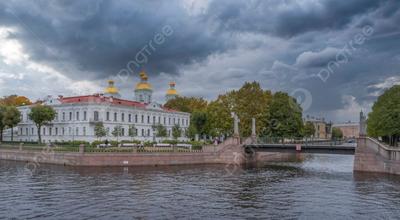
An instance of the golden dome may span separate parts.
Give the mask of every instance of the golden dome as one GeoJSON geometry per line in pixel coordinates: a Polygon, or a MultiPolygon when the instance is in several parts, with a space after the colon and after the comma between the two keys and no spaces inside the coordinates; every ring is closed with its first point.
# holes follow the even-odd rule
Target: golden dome
{"type": "Polygon", "coordinates": [[[107,88],[105,89],[105,93],[110,94],[116,94],[120,91],[114,86],[114,82],[113,80],[109,80],[108,83],[109,84],[107,88]]]}
{"type": "Polygon", "coordinates": [[[169,95],[178,95],[177,91],[174,89],[168,89],[166,94],[169,95]]]}
{"type": "Polygon", "coordinates": [[[140,74],[141,82],[140,82],[136,85],[135,90],[152,90],[152,88],[151,84],[147,82],[148,78],[147,74],[143,71],[140,74]]]}
{"type": "Polygon", "coordinates": [[[170,82],[169,85],[170,87],[167,91],[166,95],[178,95],[177,90],[176,92],[175,85],[176,85],[175,82],[170,82]]]}
{"type": "Polygon", "coordinates": [[[135,90],[152,90],[152,87],[149,83],[145,82],[140,82],[136,85],[135,90]]]}

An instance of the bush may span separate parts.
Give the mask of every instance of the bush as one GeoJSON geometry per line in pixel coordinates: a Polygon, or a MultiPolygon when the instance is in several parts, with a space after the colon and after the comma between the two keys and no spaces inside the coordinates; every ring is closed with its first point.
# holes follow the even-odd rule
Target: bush
{"type": "Polygon", "coordinates": [[[91,146],[94,148],[98,146],[96,145],[103,144],[104,144],[104,141],[100,141],[96,140],[97,141],[93,141],[91,144],[91,146]]]}
{"type": "Polygon", "coordinates": [[[119,143],[128,143],[139,144],[142,142],[138,140],[123,140],[119,143]]]}
{"type": "Polygon", "coordinates": [[[175,145],[179,142],[176,140],[163,140],[162,143],[174,145],[175,145]]]}
{"type": "Polygon", "coordinates": [[[192,141],[188,143],[192,145],[192,149],[195,150],[201,150],[203,145],[203,143],[199,141],[192,141]]]}

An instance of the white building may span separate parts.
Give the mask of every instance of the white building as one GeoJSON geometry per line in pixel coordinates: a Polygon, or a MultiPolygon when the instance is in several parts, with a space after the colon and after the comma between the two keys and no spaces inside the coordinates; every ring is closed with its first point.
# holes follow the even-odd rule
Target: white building
{"type": "MultiPolygon", "coordinates": [[[[43,142],[82,140],[91,142],[98,139],[95,135],[94,128],[96,123],[102,122],[107,131],[107,136],[101,139],[115,140],[118,139],[111,134],[115,126],[122,126],[122,136],[117,138],[120,140],[131,140],[128,131],[130,126],[134,125],[137,130],[135,140],[152,141],[158,140],[153,125],[160,124],[166,127],[168,135],[167,139],[172,139],[172,127],[178,123],[182,131],[181,141],[185,139],[185,135],[190,122],[190,114],[169,109],[151,100],[152,92],[152,87],[147,81],[148,77],[143,71],[140,75],[142,80],[136,85],[135,92],[135,100],[130,100],[122,99],[113,81],[109,81],[109,85],[103,94],[69,97],[60,96],[56,98],[50,96],[46,99],[44,104],[52,106],[57,113],[55,119],[48,125],[42,127],[41,135],[43,142]]],[[[22,106],[17,108],[21,111],[22,120],[14,130],[14,140],[19,141],[38,141],[37,129],[34,123],[30,120],[28,116],[31,106],[22,106]]],[[[10,131],[4,133],[5,140],[9,139],[10,131]]]]}

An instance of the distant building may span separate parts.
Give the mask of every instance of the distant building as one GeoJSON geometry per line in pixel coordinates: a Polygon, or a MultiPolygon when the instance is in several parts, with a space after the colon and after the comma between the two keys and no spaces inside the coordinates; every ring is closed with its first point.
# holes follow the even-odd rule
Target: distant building
{"type": "MultiPolygon", "coordinates": [[[[46,142],[80,140],[92,142],[97,139],[94,130],[95,124],[101,122],[106,129],[108,134],[103,139],[113,140],[118,139],[111,134],[116,126],[122,126],[122,137],[118,137],[119,140],[132,140],[129,136],[129,127],[134,125],[137,133],[136,140],[151,141],[157,140],[155,131],[152,125],[161,124],[166,127],[168,138],[172,138],[172,129],[174,125],[179,125],[183,132],[179,139],[186,140],[185,134],[190,122],[190,114],[169,109],[164,107],[160,104],[152,101],[152,87],[145,72],[140,73],[140,74],[141,81],[136,86],[134,92],[135,100],[122,99],[118,89],[115,86],[112,80],[108,81],[108,86],[103,93],[82,96],[66,97],[61,96],[57,97],[48,96],[42,103],[53,107],[57,114],[55,118],[50,124],[43,126],[40,132],[42,136],[42,140],[46,142]]],[[[22,106],[17,108],[21,111],[22,120],[14,130],[14,140],[19,141],[38,141],[37,129],[34,123],[30,120],[28,116],[31,106],[22,106]]],[[[10,140],[11,131],[9,128],[4,134],[4,140],[10,140]]],[[[167,96],[177,94],[176,89],[174,94],[168,92],[167,96]]]]}
{"type": "Polygon", "coordinates": [[[307,116],[304,120],[304,122],[310,122],[314,125],[315,129],[315,133],[313,136],[314,138],[319,139],[330,139],[331,137],[331,131],[332,123],[327,123],[324,118],[320,118],[314,117],[307,115],[307,116]]]}
{"type": "Polygon", "coordinates": [[[176,85],[175,82],[170,82],[169,84],[170,88],[167,90],[166,97],[166,101],[168,101],[177,97],[178,95],[177,90],[176,92],[175,85],[176,85]]]}
{"type": "Polygon", "coordinates": [[[359,123],[348,121],[350,122],[339,124],[335,124],[331,127],[333,128],[337,128],[341,130],[344,138],[357,138],[359,137],[360,129],[360,125],[359,123]]]}

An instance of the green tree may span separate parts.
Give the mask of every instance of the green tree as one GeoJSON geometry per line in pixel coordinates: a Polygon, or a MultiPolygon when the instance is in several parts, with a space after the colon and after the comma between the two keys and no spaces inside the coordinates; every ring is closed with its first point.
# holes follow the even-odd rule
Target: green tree
{"type": "Polygon", "coordinates": [[[343,133],[341,129],[335,127],[333,128],[332,129],[332,139],[342,139],[343,137],[343,133]]]}
{"type": "Polygon", "coordinates": [[[301,107],[294,98],[283,92],[278,92],[273,95],[271,103],[269,107],[269,114],[268,121],[266,129],[266,135],[273,137],[285,138],[292,137],[300,137],[304,126],[302,118],[302,109],[301,107]]]}
{"type": "Polygon", "coordinates": [[[194,127],[190,129],[194,130],[196,133],[197,134],[202,135],[207,134],[206,126],[207,120],[207,113],[203,111],[194,111],[191,115],[191,121],[190,126],[194,127]]]}
{"type": "Polygon", "coordinates": [[[316,131],[315,127],[313,123],[309,121],[307,121],[304,126],[303,133],[304,136],[309,138],[310,137],[314,136],[314,135],[316,131]]]}
{"type": "Polygon", "coordinates": [[[170,100],[166,103],[165,103],[164,107],[180,111],[185,112],[191,113],[195,111],[205,111],[205,110],[207,106],[207,101],[202,98],[192,97],[183,97],[179,96],[175,98],[170,100]]]}
{"type": "Polygon", "coordinates": [[[21,114],[19,110],[14,106],[7,106],[6,109],[5,113],[2,120],[4,121],[2,123],[6,126],[11,129],[11,141],[13,141],[13,129],[21,120],[21,114]]]}
{"type": "Polygon", "coordinates": [[[0,141],[3,141],[3,134],[4,128],[7,126],[3,123],[3,119],[6,112],[6,106],[2,105],[0,105],[0,141]]]}
{"type": "Polygon", "coordinates": [[[182,130],[181,129],[179,125],[180,124],[175,124],[172,129],[172,135],[175,140],[176,140],[180,137],[181,137],[182,130]]]}
{"type": "Polygon", "coordinates": [[[369,115],[367,123],[367,132],[369,136],[376,137],[382,137],[383,141],[393,146],[397,146],[398,140],[400,137],[400,85],[396,85],[389,89],[384,92],[373,105],[372,111],[369,115]]]}
{"type": "Polygon", "coordinates": [[[115,126],[112,132],[112,135],[117,138],[117,143],[119,138],[120,137],[122,136],[122,131],[123,129],[121,125],[116,125],[118,126],[115,126]]]}
{"type": "Polygon", "coordinates": [[[50,106],[42,105],[36,105],[32,107],[31,106],[31,110],[28,116],[29,116],[30,120],[32,120],[35,124],[37,128],[38,136],[38,142],[41,143],[41,130],[42,126],[47,124],[54,120],[56,113],[54,109],[50,106]]]}
{"type": "Polygon", "coordinates": [[[153,125],[153,128],[156,132],[156,137],[167,137],[167,131],[166,127],[161,124],[156,124],[158,125],[153,125]]]}
{"type": "Polygon", "coordinates": [[[267,122],[269,106],[272,98],[271,92],[267,90],[262,89],[259,83],[255,82],[247,82],[238,90],[234,90],[220,96],[214,101],[210,102],[207,108],[208,119],[207,124],[207,129],[211,135],[231,135],[233,132],[233,120],[231,117],[231,112],[235,112],[238,116],[240,120],[240,132],[242,136],[251,136],[251,130],[252,118],[256,118],[256,132],[261,134],[261,131],[267,122]]]}
{"type": "Polygon", "coordinates": [[[135,136],[136,138],[137,134],[137,130],[135,126],[136,125],[131,125],[130,127],[129,125],[128,134],[132,139],[133,140],[135,136]]]}
{"type": "Polygon", "coordinates": [[[94,130],[95,136],[99,139],[101,140],[101,138],[106,136],[107,135],[107,131],[104,126],[102,122],[97,122],[95,125],[94,130]]]}

